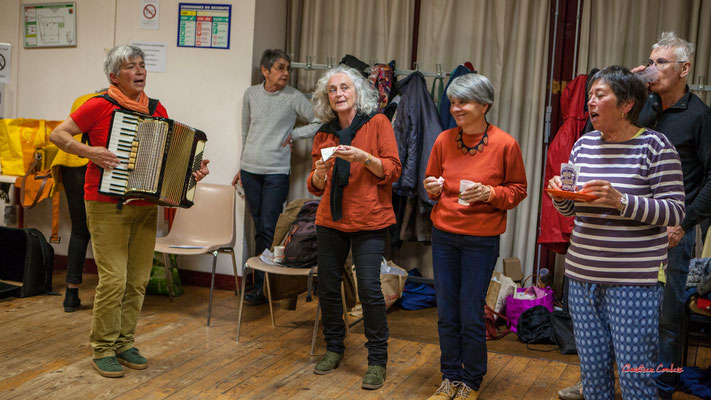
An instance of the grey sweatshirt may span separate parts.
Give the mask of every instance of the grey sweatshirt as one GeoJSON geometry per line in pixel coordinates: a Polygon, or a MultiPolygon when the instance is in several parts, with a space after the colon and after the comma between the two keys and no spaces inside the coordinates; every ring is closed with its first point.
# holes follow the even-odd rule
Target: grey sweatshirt
{"type": "Polygon", "coordinates": [[[291,152],[289,146],[280,146],[290,133],[293,140],[309,138],[314,136],[321,123],[314,115],[312,105],[302,93],[289,86],[279,91],[271,93],[266,91],[263,84],[250,86],[245,92],[243,101],[242,120],[242,142],[241,169],[254,174],[290,174],[290,166],[291,152]],[[309,121],[308,125],[294,128],[297,116],[309,121]]]}

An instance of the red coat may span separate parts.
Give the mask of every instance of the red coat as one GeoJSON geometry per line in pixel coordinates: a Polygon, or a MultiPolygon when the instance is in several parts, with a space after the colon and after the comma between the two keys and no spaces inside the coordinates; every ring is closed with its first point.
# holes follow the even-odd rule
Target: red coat
{"type": "MultiPolygon", "coordinates": [[[[556,134],[548,149],[544,180],[543,184],[545,188],[552,177],[560,174],[560,164],[568,162],[570,153],[574,144],[578,139],[588,117],[588,113],[585,109],[586,95],[585,97],[587,75],[579,75],[567,84],[561,95],[561,108],[564,120],[562,125],[556,134]]],[[[573,227],[573,217],[564,217],[554,207],[551,199],[544,190],[542,197],[541,222],[538,243],[545,245],[552,251],[561,254],[565,252],[573,227]]]]}

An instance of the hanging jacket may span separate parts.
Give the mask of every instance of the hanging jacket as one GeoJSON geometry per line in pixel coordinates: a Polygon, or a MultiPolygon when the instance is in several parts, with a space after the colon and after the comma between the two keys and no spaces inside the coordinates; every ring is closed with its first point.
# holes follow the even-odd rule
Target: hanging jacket
{"type": "MultiPolygon", "coordinates": [[[[579,75],[567,84],[561,95],[561,112],[563,116],[563,122],[549,146],[546,162],[545,175],[543,185],[547,187],[549,180],[554,176],[560,174],[561,163],[567,163],[573,146],[580,136],[588,117],[588,113],[585,107],[586,101],[586,83],[587,75],[579,75]]],[[[542,195],[540,235],[537,242],[560,254],[564,253],[573,228],[573,217],[566,217],[562,215],[555,209],[549,196],[544,191],[542,195]]]]}
{"type": "Polygon", "coordinates": [[[392,96],[391,94],[393,83],[396,79],[394,72],[396,64],[393,59],[389,64],[376,64],[371,69],[369,80],[373,86],[378,92],[378,112],[383,112],[388,105],[392,96]]]}
{"type": "Polygon", "coordinates": [[[396,114],[393,120],[393,128],[397,142],[399,155],[402,166],[402,174],[400,178],[393,186],[398,195],[410,197],[418,195],[421,201],[430,205],[434,204],[426,192],[422,183],[432,147],[436,138],[442,131],[438,113],[435,105],[428,91],[424,76],[419,72],[414,72],[401,81],[397,82],[396,87],[401,96],[396,114]]]}
{"type": "Polygon", "coordinates": [[[439,104],[439,117],[443,130],[451,129],[457,126],[453,116],[451,115],[450,110],[451,103],[446,95],[447,90],[454,79],[458,77],[473,72],[464,65],[460,65],[451,72],[450,78],[445,87],[443,96],[441,96],[439,104]]]}

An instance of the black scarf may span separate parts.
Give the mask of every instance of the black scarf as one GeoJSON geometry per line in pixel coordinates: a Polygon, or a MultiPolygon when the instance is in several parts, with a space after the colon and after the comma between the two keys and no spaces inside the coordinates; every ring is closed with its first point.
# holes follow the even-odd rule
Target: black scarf
{"type": "MultiPolygon", "coordinates": [[[[342,219],[342,211],[343,191],[344,187],[348,185],[350,173],[350,162],[337,157],[333,169],[331,182],[330,203],[332,218],[333,222],[342,219]]],[[[339,145],[350,145],[358,130],[376,114],[366,115],[358,113],[348,127],[341,129],[337,118],[322,126],[319,131],[332,134],[338,137],[339,145]]]]}

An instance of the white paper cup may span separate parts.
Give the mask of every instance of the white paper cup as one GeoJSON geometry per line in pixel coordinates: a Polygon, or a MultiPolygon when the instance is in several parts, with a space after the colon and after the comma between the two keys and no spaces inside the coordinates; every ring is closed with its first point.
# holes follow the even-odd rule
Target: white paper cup
{"type": "MultiPolygon", "coordinates": [[[[460,180],[460,191],[459,193],[461,197],[461,195],[462,191],[463,192],[467,189],[475,185],[476,185],[476,183],[472,181],[466,180],[460,180]]],[[[470,203],[465,201],[460,197],[459,197],[458,202],[459,204],[467,206],[471,204],[470,203]]]]}
{"type": "Polygon", "coordinates": [[[274,246],[274,261],[277,262],[283,262],[284,260],[284,251],[285,247],[283,246],[274,246]]]}

